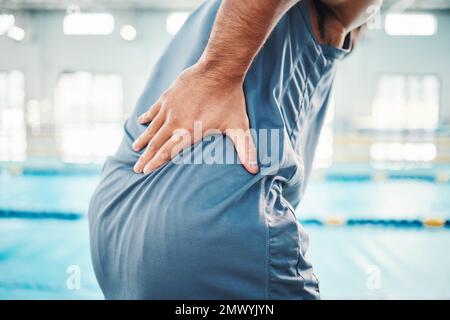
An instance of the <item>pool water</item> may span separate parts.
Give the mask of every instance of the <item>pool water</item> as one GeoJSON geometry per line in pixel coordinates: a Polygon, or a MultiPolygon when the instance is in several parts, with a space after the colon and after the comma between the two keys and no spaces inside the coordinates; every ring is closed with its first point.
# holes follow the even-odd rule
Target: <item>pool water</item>
{"type": "MultiPolygon", "coordinates": [[[[383,299],[405,298],[409,299],[450,298],[450,258],[447,254],[450,243],[450,228],[403,227],[400,223],[384,226],[348,225],[331,225],[326,223],[331,217],[335,218],[367,220],[385,219],[398,220],[437,218],[450,219],[450,184],[416,180],[390,180],[376,183],[369,180],[356,181],[351,180],[311,182],[297,213],[300,219],[315,219],[325,224],[304,224],[310,236],[310,246],[308,255],[320,280],[322,297],[326,299],[344,298],[383,299]]],[[[87,220],[84,216],[90,196],[98,180],[97,175],[22,175],[14,176],[2,173],[0,180],[0,299],[103,299],[102,295],[94,276],[90,260],[87,220]],[[73,286],[73,272],[75,266],[80,286],[73,286]]]]}

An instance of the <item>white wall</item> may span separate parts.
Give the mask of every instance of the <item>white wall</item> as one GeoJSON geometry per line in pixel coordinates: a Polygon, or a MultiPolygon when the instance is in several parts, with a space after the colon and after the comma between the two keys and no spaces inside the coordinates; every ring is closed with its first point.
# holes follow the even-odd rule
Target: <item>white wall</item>
{"type": "Polygon", "coordinates": [[[64,14],[57,12],[37,12],[27,15],[27,36],[23,42],[17,42],[5,36],[0,36],[0,50],[2,58],[0,62],[0,70],[16,69],[24,71],[27,85],[26,91],[27,99],[52,99],[53,91],[58,75],[64,71],[88,70],[94,72],[118,72],[124,77],[124,89],[125,107],[129,110],[133,105],[152,67],[170,39],[170,35],[165,32],[165,25],[167,12],[151,12],[115,14],[116,26],[114,33],[106,36],[67,36],[63,34],[62,26],[64,14]],[[119,35],[120,26],[129,22],[138,29],[138,36],[133,42],[124,41],[119,35]]]}
{"type": "Polygon", "coordinates": [[[425,74],[435,74],[441,79],[441,92],[440,121],[441,125],[450,124],[450,10],[436,13],[438,20],[438,31],[436,35],[419,37],[389,36],[382,30],[369,30],[366,37],[349,57],[343,61],[336,80],[336,106],[335,115],[337,123],[345,122],[351,117],[369,115],[372,107],[372,102],[375,92],[377,78],[382,74],[388,73],[425,74]]]}
{"type": "Polygon", "coordinates": [[[127,12],[114,13],[116,26],[113,34],[105,36],[65,36],[62,29],[64,12],[54,12],[44,11],[19,15],[17,23],[27,31],[25,41],[17,42],[6,36],[0,36],[0,70],[21,70],[25,75],[25,81],[26,101],[33,99],[50,103],[50,109],[41,115],[42,126],[39,135],[28,133],[27,144],[27,156],[58,156],[58,143],[54,128],[54,112],[53,108],[54,90],[59,74],[66,71],[117,72],[123,77],[124,116],[131,111],[145,84],[147,78],[153,66],[172,37],[166,31],[166,18],[169,12],[161,11],[127,12]],[[119,34],[120,27],[124,24],[133,24],[138,31],[136,39],[131,42],[123,40],[119,34]]]}

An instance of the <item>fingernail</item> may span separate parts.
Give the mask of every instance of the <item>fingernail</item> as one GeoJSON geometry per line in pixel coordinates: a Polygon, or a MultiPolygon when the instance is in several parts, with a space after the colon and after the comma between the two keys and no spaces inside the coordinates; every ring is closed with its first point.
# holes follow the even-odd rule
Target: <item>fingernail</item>
{"type": "Polygon", "coordinates": [[[257,163],[249,163],[250,168],[256,173],[259,171],[259,168],[257,163]]]}
{"type": "Polygon", "coordinates": [[[146,176],[147,175],[152,171],[151,169],[146,167],[146,169],[145,167],[143,172],[146,176]]]}
{"type": "Polygon", "coordinates": [[[135,173],[141,173],[142,171],[140,167],[140,165],[139,160],[135,165],[133,169],[134,169],[135,173]]]}
{"type": "Polygon", "coordinates": [[[139,150],[138,147],[137,141],[135,141],[132,145],[132,147],[134,151],[138,151],[139,150]]]}

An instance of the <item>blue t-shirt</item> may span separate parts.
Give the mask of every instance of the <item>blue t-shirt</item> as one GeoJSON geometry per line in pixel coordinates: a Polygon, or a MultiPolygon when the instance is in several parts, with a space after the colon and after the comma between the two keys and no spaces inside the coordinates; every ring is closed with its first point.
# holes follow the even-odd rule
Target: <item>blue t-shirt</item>
{"type": "MultiPolygon", "coordinates": [[[[115,299],[314,299],[319,297],[317,279],[305,257],[308,244],[307,236],[298,222],[293,209],[298,205],[312,165],[312,160],[329,99],[337,60],[345,55],[347,51],[318,43],[313,36],[307,1],[302,1],[291,9],[278,24],[252,64],[243,84],[251,127],[257,129],[279,130],[275,142],[264,151],[268,154],[276,148],[279,156],[268,164],[259,158],[261,172],[253,177],[240,164],[177,164],[170,162],[148,175],[134,174],[133,167],[141,154],[132,150],[132,142],[147,128],[137,122],[137,117],[148,109],[172,83],[181,72],[197,62],[207,43],[221,1],[213,0],[206,2],[193,13],[175,37],[157,64],[132,115],[125,123],[123,140],[116,154],[106,160],[100,182],[90,203],[89,214],[92,259],[97,278],[106,298],[115,299]]],[[[200,142],[190,148],[190,152],[208,158],[208,149],[222,143],[224,148],[233,147],[230,139],[221,137],[200,142]]]]}

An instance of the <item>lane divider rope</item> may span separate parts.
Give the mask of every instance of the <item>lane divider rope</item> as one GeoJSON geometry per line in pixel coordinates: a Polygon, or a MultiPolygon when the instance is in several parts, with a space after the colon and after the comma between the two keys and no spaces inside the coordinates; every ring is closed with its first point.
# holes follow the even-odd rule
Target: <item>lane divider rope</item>
{"type": "MultiPolygon", "coordinates": [[[[313,219],[300,219],[300,222],[305,225],[328,226],[372,226],[395,227],[411,227],[446,228],[450,228],[450,219],[431,218],[417,219],[382,219],[360,218],[352,218],[346,219],[339,217],[329,216],[329,217],[313,219]]],[[[0,218],[11,218],[34,219],[46,219],[69,220],[77,220],[82,219],[85,215],[81,213],[71,212],[38,211],[33,211],[9,209],[0,209],[0,218]]]]}
{"type": "Polygon", "coordinates": [[[300,222],[305,225],[328,226],[379,226],[384,227],[419,228],[423,227],[432,228],[450,228],[450,219],[431,218],[417,219],[375,219],[365,218],[361,219],[355,218],[351,218],[347,219],[335,217],[328,217],[323,219],[300,219],[300,222]]]}

